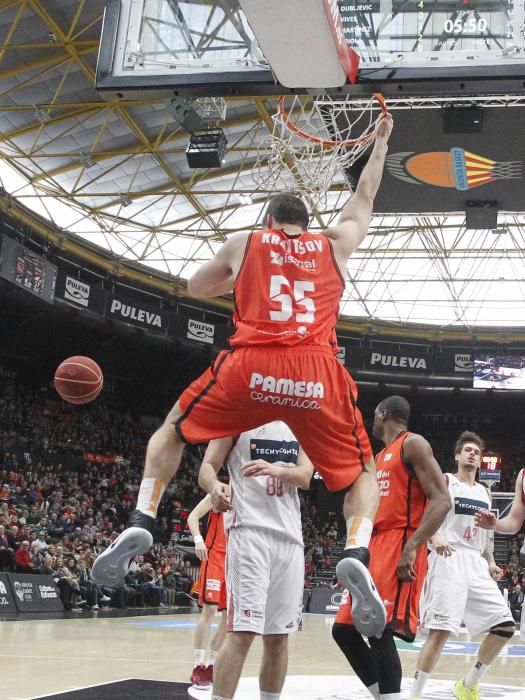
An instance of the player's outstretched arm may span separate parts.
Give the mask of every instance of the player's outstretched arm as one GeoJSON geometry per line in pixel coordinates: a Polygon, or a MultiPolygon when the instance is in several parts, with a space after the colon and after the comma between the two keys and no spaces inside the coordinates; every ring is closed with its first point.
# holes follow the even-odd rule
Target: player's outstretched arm
{"type": "Polygon", "coordinates": [[[314,470],[314,466],[302,449],[299,451],[296,467],[285,467],[278,464],[269,463],[261,459],[251,461],[243,465],[243,476],[247,477],[264,476],[272,476],[279,479],[283,484],[294,487],[308,489],[314,470]]]}
{"type": "Polygon", "coordinates": [[[229,486],[219,481],[217,477],[218,472],[225,461],[233,445],[233,437],[229,437],[209,441],[199,472],[198,479],[199,486],[211,496],[212,507],[217,511],[223,512],[231,509],[230,500],[230,493],[229,486]]]}
{"type": "Polygon", "coordinates": [[[200,561],[208,559],[208,553],[201,534],[199,524],[200,519],[206,515],[211,509],[212,505],[211,500],[211,496],[208,494],[205,498],[200,501],[190,513],[187,519],[187,523],[195,544],[195,552],[200,561]]]}
{"type": "Polygon", "coordinates": [[[413,468],[415,474],[428,500],[427,506],[420,525],[406,543],[398,568],[398,575],[401,580],[408,581],[416,579],[412,564],[415,560],[418,547],[428,541],[437,531],[444,520],[451,506],[450,496],[440,468],[434,456],[430,445],[421,435],[410,435],[403,444],[403,458],[406,464],[413,468]]]}
{"type": "Polygon", "coordinates": [[[219,250],[213,259],[205,263],[187,282],[187,288],[189,295],[197,297],[214,297],[233,291],[236,276],[249,234],[244,233],[236,235],[226,241],[219,250]]]}
{"type": "Polygon", "coordinates": [[[476,514],[475,518],[477,526],[487,529],[492,529],[501,534],[516,534],[520,529],[525,521],[525,504],[523,498],[523,482],[525,474],[525,470],[523,468],[518,475],[516,481],[514,499],[508,515],[498,520],[492,512],[481,511],[476,514]]]}
{"type": "Polygon", "coordinates": [[[368,161],[362,172],[355,192],[342,210],[338,224],[326,230],[325,235],[333,241],[335,253],[339,263],[342,258],[346,259],[356,250],[367,234],[373,210],[374,201],[381,182],[388,145],[388,141],[393,125],[392,115],[386,114],[381,120],[377,128],[374,146],[368,161]]]}

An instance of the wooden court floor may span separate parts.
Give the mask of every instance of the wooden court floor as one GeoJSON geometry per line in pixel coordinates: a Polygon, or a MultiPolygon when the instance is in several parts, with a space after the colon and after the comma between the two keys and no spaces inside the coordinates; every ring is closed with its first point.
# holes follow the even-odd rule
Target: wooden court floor
{"type": "MultiPolygon", "coordinates": [[[[73,619],[16,621],[0,621],[0,700],[31,699],[60,693],[58,700],[81,698],[148,698],[152,700],[187,697],[186,685],[192,668],[192,633],[197,618],[195,614],[109,618],[103,616],[73,619]],[[172,683],[137,685],[116,683],[104,690],[104,684],[126,679],[145,679],[172,683]],[[90,691],[75,691],[89,686],[96,686],[90,691]]],[[[289,675],[282,698],[286,700],[347,700],[366,697],[330,636],[331,618],[318,615],[306,615],[303,631],[291,637],[289,675]]],[[[516,635],[504,656],[497,659],[484,681],[488,684],[484,697],[525,700],[525,646],[516,635]]],[[[426,698],[452,698],[450,687],[474,663],[477,641],[463,635],[448,645],[446,654],[442,657],[426,698]]],[[[237,699],[258,700],[257,684],[260,644],[256,643],[247,660],[237,699]]],[[[416,640],[416,650],[409,651],[402,644],[401,653],[406,681],[412,676],[420,643],[416,640]]]]}

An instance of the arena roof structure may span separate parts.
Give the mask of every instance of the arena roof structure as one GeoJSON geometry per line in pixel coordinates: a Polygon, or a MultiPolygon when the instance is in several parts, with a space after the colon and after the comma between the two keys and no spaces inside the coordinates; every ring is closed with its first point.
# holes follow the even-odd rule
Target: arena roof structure
{"type": "MultiPolygon", "coordinates": [[[[3,190],[2,207],[8,207],[13,200],[43,217],[80,245],[83,241],[109,251],[116,259],[142,264],[149,272],[184,280],[215,253],[225,238],[260,224],[262,211],[269,193],[256,186],[253,175],[259,145],[271,131],[275,97],[227,97],[227,115],[220,125],[228,141],[222,168],[189,169],[186,156],[189,133],[178,124],[165,100],[146,95],[141,99],[104,100],[94,87],[105,0],[0,0],[0,177],[3,190]]],[[[523,194],[511,212],[500,211],[496,228],[466,229],[465,212],[417,210],[417,194],[406,214],[400,202],[389,210],[387,200],[373,220],[369,235],[349,263],[341,314],[369,325],[387,321],[402,330],[411,324],[428,324],[438,329],[525,326],[525,203],[523,194]]],[[[324,203],[312,210],[313,230],[330,226],[350,194],[342,171],[333,180],[324,203]]],[[[510,110],[520,119],[525,99],[508,96],[484,100],[488,108],[510,110]]],[[[396,101],[394,115],[402,123],[403,109],[442,107],[438,101],[396,101]]],[[[486,200],[480,189],[473,198],[486,200]]]]}

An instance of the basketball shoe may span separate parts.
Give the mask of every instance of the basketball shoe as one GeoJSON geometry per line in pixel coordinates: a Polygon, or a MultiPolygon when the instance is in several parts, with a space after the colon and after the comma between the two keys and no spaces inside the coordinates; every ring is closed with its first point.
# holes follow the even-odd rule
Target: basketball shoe
{"type": "Polygon", "coordinates": [[[465,687],[463,679],[457,681],[454,687],[454,693],[455,697],[459,700],[481,700],[481,697],[479,688],[479,684],[475,684],[470,687],[465,687]]]}
{"type": "Polygon", "coordinates": [[[153,543],[153,534],[156,523],[155,519],[135,509],[131,514],[128,522],[128,526],[107,549],[98,556],[92,567],[92,578],[97,585],[112,588],[118,587],[123,583],[131,561],[135,556],[146,553],[151,547],[153,543]]]}
{"type": "Polygon", "coordinates": [[[193,686],[197,689],[205,690],[211,688],[212,684],[208,670],[211,667],[206,667],[203,665],[197,665],[193,670],[190,680],[193,686]]]}
{"type": "Polygon", "coordinates": [[[370,557],[369,550],[365,547],[358,547],[344,550],[342,558],[337,565],[336,570],[337,579],[342,586],[349,591],[352,601],[352,617],[354,626],[363,636],[380,638],[386,625],[386,610],[368,569],[370,557]]]}

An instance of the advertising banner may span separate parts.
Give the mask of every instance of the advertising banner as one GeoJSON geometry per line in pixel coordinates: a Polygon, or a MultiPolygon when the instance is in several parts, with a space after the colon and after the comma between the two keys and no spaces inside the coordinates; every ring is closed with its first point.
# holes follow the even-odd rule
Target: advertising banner
{"type": "Polygon", "coordinates": [[[381,372],[395,372],[424,374],[429,374],[432,369],[432,359],[430,354],[425,352],[420,352],[407,347],[407,350],[400,350],[395,352],[378,350],[367,350],[365,363],[366,369],[374,369],[381,372]]]}
{"type": "Polygon", "coordinates": [[[317,589],[313,589],[310,600],[309,609],[309,613],[326,614],[335,615],[337,612],[341,603],[343,591],[339,589],[325,588],[321,588],[317,589]]]}
{"type": "Polygon", "coordinates": [[[3,613],[17,613],[17,608],[15,603],[14,596],[9,581],[7,573],[0,573],[0,618],[3,613]]]}
{"type": "Polygon", "coordinates": [[[13,595],[14,601],[19,612],[38,612],[59,611],[63,611],[63,606],[58,589],[52,577],[50,576],[26,574],[7,574],[8,578],[13,595]]]}
{"type": "Polygon", "coordinates": [[[116,294],[108,295],[106,310],[106,316],[118,321],[134,325],[153,332],[163,334],[167,332],[168,322],[168,314],[157,307],[116,294]]]}
{"type": "Polygon", "coordinates": [[[103,315],[105,303],[105,292],[100,287],[84,282],[59,270],[58,274],[55,295],[55,299],[60,299],[75,307],[88,310],[103,315]]]}
{"type": "Polygon", "coordinates": [[[0,257],[0,274],[3,278],[28,292],[49,303],[53,303],[57,274],[57,267],[8,236],[3,236],[0,257]]]}

